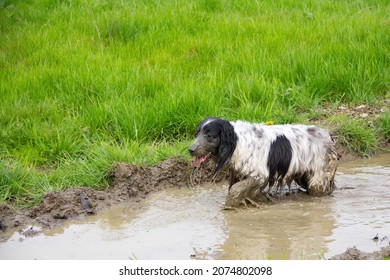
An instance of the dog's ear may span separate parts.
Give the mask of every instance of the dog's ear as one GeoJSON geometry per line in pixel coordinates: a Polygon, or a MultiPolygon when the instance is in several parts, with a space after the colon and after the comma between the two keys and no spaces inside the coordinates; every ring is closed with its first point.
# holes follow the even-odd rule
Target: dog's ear
{"type": "Polygon", "coordinates": [[[234,151],[235,150],[238,138],[234,130],[234,128],[230,122],[223,120],[219,120],[220,136],[220,144],[218,152],[219,153],[217,161],[214,172],[215,174],[229,162],[234,151]]]}

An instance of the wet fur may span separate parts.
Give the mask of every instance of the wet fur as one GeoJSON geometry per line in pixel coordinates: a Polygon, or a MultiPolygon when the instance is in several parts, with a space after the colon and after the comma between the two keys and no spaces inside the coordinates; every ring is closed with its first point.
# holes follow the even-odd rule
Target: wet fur
{"type": "Polygon", "coordinates": [[[205,118],[198,126],[195,132],[196,139],[189,149],[192,156],[198,157],[210,153],[215,163],[215,173],[228,164],[230,171],[229,196],[235,205],[249,200],[254,201],[266,188],[270,189],[275,186],[289,185],[294,181],[306,190],[309,195],[319,196],[331,194],[334,189],[334,177],[338,164],[338,155],[335,148],[335,144],[328,132],[315,126],[299,125],[267,125],[238,121],[231,122],[217,118],[205,118]]]}

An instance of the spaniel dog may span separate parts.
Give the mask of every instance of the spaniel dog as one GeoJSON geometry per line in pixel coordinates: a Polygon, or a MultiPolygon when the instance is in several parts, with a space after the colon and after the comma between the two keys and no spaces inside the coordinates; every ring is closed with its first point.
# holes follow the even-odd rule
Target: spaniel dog
{"type": "Polygon", "coordinates": [[[286,184],[289,188],[293,181],[305,190],[311,196],[321,196],[331,194],[335,187],[334,178],[338,164],[339,156],[335,148],[335,143],[327,131],[318,127],[298,124],[294,125],[270,125],[251,123],[243,121],[228,121],[213,117],[209,117],[200,122],[195,131],[195,140],[189,148],[189,152],[194,158],[194,170],[200,169],[201,165],[210,160],[215,162],[214,172],[218,173],[225,165],[230,167],[230,175],[229,192],[225,205],[235,207],[248,202],[255,204],[261,195],[268,195],[273,187],[280,188],[286,184]],[[268,188],[268,192],[264,191],[268,188]]]}

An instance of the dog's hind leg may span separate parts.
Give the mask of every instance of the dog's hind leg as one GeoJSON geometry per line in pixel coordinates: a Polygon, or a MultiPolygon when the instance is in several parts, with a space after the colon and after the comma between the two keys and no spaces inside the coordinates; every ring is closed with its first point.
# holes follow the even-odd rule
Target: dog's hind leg
{"type": "Polygon", "coordinates": [[[291,185],[293,181],[294,180],[290,177],[286,179],[286,183],[288,187],[288,191],[287,195],[289,195],[290,197],[291,193],[291,185]]]}
{"type": "Polygon", "coordinates": [[[322,169],[315,172],[308,181],[308,186],[307,190],[309,195],[318,196],[328,195],[332,193],[335,187],[334,179],[336,171],[339,161],[339,156],[337,152],[334,147],[328,149],[326,156],[324,160],[324,165],[322,169]]]}

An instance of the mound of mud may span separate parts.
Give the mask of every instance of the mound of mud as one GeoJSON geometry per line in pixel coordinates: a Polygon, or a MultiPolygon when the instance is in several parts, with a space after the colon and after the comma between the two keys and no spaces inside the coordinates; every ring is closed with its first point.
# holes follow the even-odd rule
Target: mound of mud
{"type": "Polygon", "coordinates": [[[349,248],[344,252],[340,254],[334,256],[329,260],[382,260],[390,258],[390,246],[385,247],[380,249],[380,251],[377,251],[372,253],[368,253],[361,251],[354,246],[355,247],[349,248]]]}
{"type": "MultiPolygon", "coordinates": [[[[173,158],[159,163],[151,167],[140,166],[127,163],[117,163],[113,169],[109,172],[110,182],[110,187],[105,191],[90,189],[92,188],[78,187],[68,189],[62,192],[58,191],[54,191],[46,194],[43,198],[40,204],[23,213],[16,213],[8,206],[4,205],[0,205],[0,235],[9,229],[13,229],[28,225],[39,225],[45,228],[52,228],[60,224],[67,219],[80,219],[87,215],[92,215],[100,211],[105,208],[121,203],[135,203],[143,199],[150,193],[170,187],[182,188],[183,187],[191,187],[190,180],[192,169],[192,164],[181,159],[173,158]]],[[[202,175],[196,183],[205,183],[210,181],[212,177],[212,167],[208,166],[204,168],[202,175]]],[[[226,179],[226,173],[221,173],[214,181],[220,181],[226,179]]]]}

